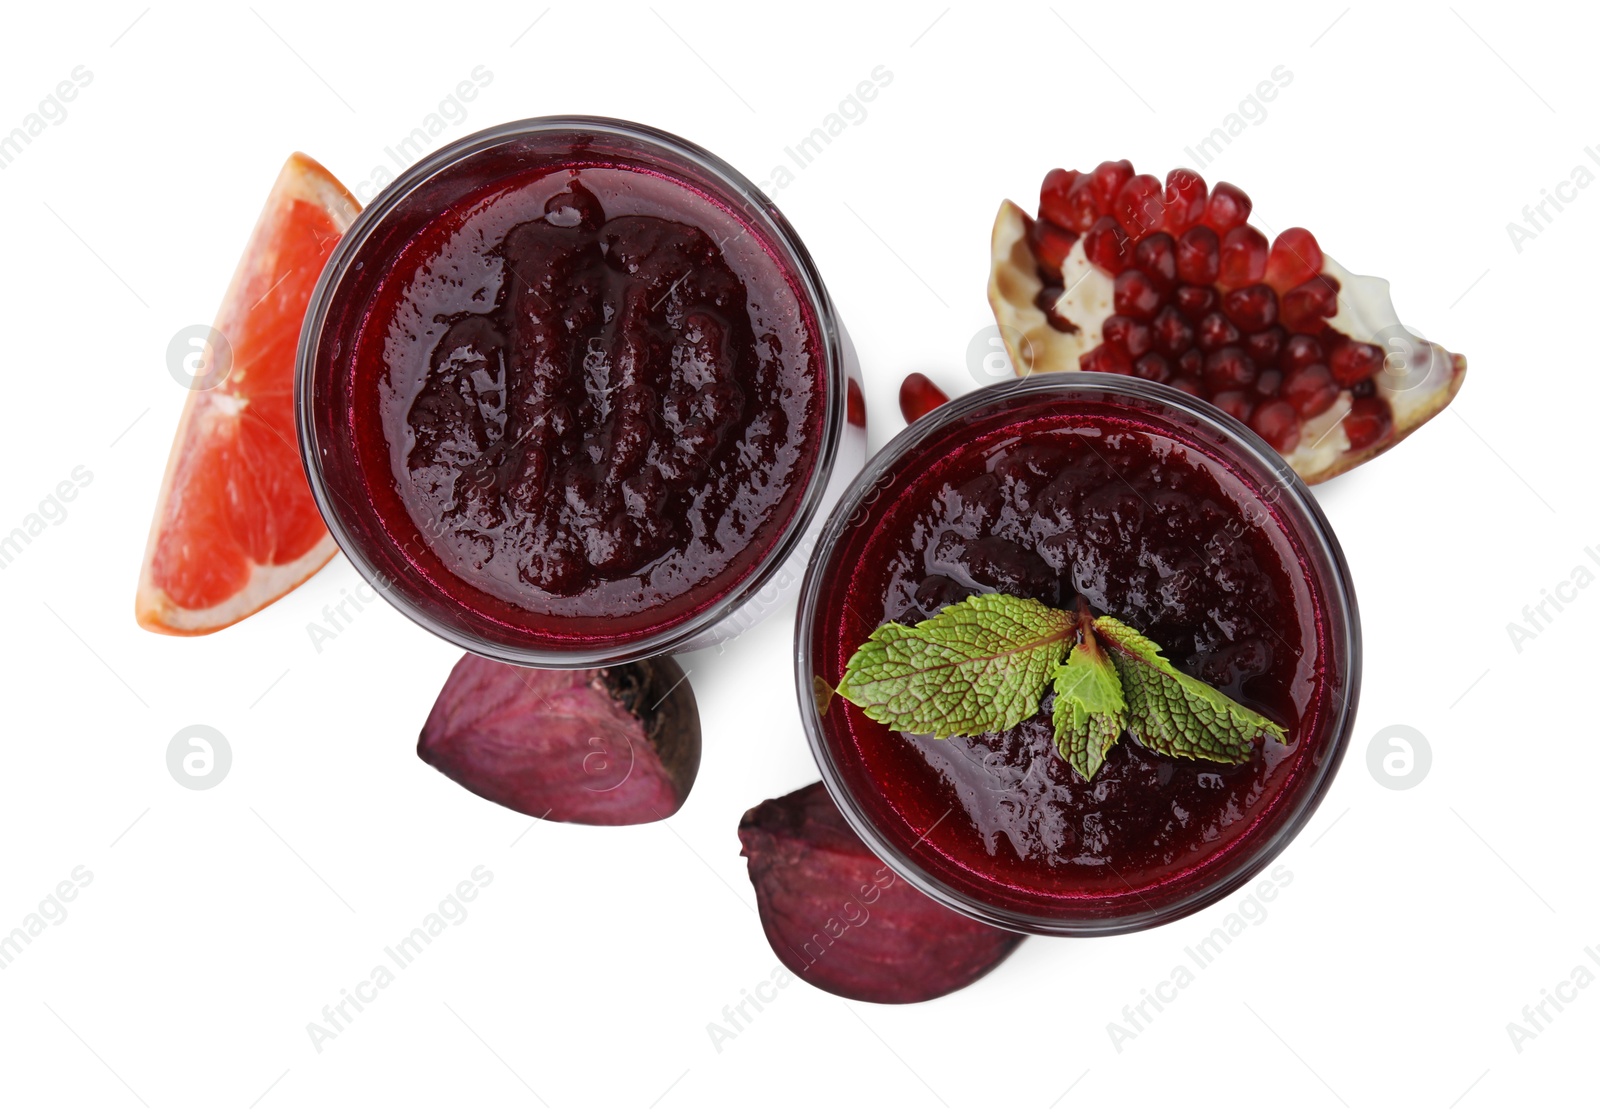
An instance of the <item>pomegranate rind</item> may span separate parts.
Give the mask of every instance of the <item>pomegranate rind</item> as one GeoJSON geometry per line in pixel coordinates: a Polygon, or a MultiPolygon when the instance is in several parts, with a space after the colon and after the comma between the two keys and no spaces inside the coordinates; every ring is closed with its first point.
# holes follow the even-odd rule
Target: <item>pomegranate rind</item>
{"type": "MultiPolygon", "coordinates": [[[[1016,374],[1079,371],[1079,356],[1101,343],[1100,326],[1091,316],[1079,321],[1080,333],[1067,334],[1053,328],[1034,301],[1044,287],[1026,234],[1031,217],[1019,206],[1009,200],[1002,201],[992,229],[988,299],[1016,374]]],[[[1286,459],[1307,484],[1317,484],[1349,471],[1388,450],[1443,411],[1459,391],[1465,375],[1467,358],[1420,339],[1431,351],[1430,371],[1424,382],[1399,392],[1378,384],[1377,393],[1388,401],[1394,414],[1394,430],[1388,437],[1358,450],[1351,450],[1338,427],[1351,405],[1350,393],[1344,391],[1326,411],[1303,422],[1300,444],[1286,459]]],[[[1368,291],[1375,298],[1387,299],[1387,281],[1373,277],[1352,275],[1328,259],[1324,269],[1341,280],[1340,307],[1343,314],[1352,291],[1368,291]]],[[[1068,296],[1072,296],[1074,277],[1063,273],[1068,296]]],[[[1108,286],[1111,277],[1099,276],[1108,286]]]]}
{"type": "MultiPolygon", "coordinates": [[[[203,465],[204,423],[222,421],[237,410],[241,397],[227,390],[249,370],[235,367],[222,386],[188,392],[156,502],[136,591],[135,617],[141,627],[160,634],[190,636],[213,633],[254,614],[308,580],[339,551],[326,529],[311,547],[284,564],[251,564],[246,583],[222,602],[202,608],[184,607],[156,582],[155,558],[190,470],[203,465]]],[[[273,239],[292,202],[306,202],[326,214],[341,235],[361,210],[354,196],[322,165],[298,151],[287,159],[271,190],[219,308],[214,327],[225,336],[246,317],[275,281],[273,239]]],[[[293,366],[265,371],[266,377],[283,379],[285,390],[292,390],[293,366]]],[[[259,367],[254,381],[261,381],[264,372],[259,367]]]]}

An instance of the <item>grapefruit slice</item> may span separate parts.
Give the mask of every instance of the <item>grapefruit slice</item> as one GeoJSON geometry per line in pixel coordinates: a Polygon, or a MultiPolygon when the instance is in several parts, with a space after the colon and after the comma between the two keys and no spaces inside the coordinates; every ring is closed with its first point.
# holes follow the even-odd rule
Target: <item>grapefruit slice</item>
{"type": "Polygon", "coordinates": [[[299,152],[287,160],[269,196],[225,296],[214,325],[232,351],[225,378],[218,385],[188,393],[160,490],[137,589],[136,618],[142,627],[163,634],[196,635],[217,631],[257,612],[313,575],[337,550],[314,503],[297,451],[293,396],[294,364],[302,320],[325,261],[360,209],[356,200],[325,168],[299,152]]]}

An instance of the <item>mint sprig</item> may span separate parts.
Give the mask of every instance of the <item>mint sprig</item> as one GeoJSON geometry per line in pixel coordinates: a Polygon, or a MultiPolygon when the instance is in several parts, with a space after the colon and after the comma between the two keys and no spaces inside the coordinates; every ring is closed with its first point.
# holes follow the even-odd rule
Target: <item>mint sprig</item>
{"type": "Polygon", "coordinates": [[[872,718],[894,730],[946,737],[1010,729],[1037,712],[1041,695],[1074,634],[1075,620],[1071,615],[1032,600],[987,593],[952,605],[912,627],[896,623],[882,624],[852,656],[836,692],[872,718]]]}
{"type": "Polygon", "coordinates": [[[1008,730],[1037,712],[1046,688],[1054,686],[1053,728],[1058,752],[1081,777],[1092,781],[1125,729],[1150,750],[1169,757],[1232,764],[1247,761],[1255,741],[1268,737],[1285,742],[1286,729],[1169,664],[1156,643],[1113,616],[1092,617],[1082,601],[1075,612],[1054,609],[1032,600],[997,593],[974,595],[913,626],[891,623],[880,626],[851,658],[836,692],[873,719],[895,730],[944,737],[1008,730]]]}

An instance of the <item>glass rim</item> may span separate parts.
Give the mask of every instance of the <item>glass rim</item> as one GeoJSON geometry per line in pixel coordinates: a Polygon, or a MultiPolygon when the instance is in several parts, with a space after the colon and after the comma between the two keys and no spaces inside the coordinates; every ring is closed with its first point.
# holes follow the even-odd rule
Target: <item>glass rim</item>
{"type": "Polygon", "coordinates": [[[1052,936],[1089,937],[1125,933],[1162,925],[1208,907],[1248,883],[1287,848],[1319,807],[1340,767],[1354,726],[1361,682],[1362,648],[1358,609],[1347,561],[1330,523],[1302,478],[1254,431],[1204,400],[1161,384],[1126,375],[1096,372],[1026,373],[1014,381],[985,386],[941,405],[900,432],[872,457],[842,495],[823,526],[803,581],[797,608],[795,639],[796,692],[805,734],[827,790],[854,832],[897,874],[930,897],[967,916],[1009,931],[1052,936]],[[1039,394],[1077,390],[1167,406],[1236,441],[1240,455],[1252,459],[1280,481],[1279,503],[1286,503],[1311,559],[1322,558],[1330,573],[1326,604],[1335,636],[1343,636],[1346,695],[1328,736],[1330,753],[1308,777],[1312,783],[1268,837],[1199,890],[1130,914],[1053,917],[1021,914],[972,896],[923,869],[880,832],[845,781],[830,747],[815,696],[812,644],[823,573],[861,501],[908,454],[982,408],[1039,394]]]}
{"type": "MultiPolygon", "coordinates": [[[[335,246],[315,286],[302,325],[296,354],[294,405],[300,458],[318,510],[341,552],[387,602],[420,627],[474,654],[514,665],[557,668],[612,667],[669,652],[715,627],[751,600],[786,563],[817,517],[836,463],[847,415],[845,342],[834,304],[808,249],[773,201],[731,164],[684,138],[637,122],[601,116],[553,115],[506,122],[458,139],[410,165],[363,208],[335,246]],[[765,220],[773,247],[781,252],[780,266],[792,276],[817,323],[825,362],[822,442],[804,491],[782,534],[741,579],[710,607],[644,636],[598,648],[529,647],[484,637],[444,623],[396,588],[356,543],[323,477],[314,406],[317,359],[327,315],[342,281],[375,229],[416,189],[469,158],[522,137],[568,132],[606,135],[650,147],[706,173],[735,198],[749,204],[765,220]]],[[[459,611],[465,606],[441,597],[447,611],[459,611]]],[[[395,547],[402,564],[412,564],[402,547],[395,547]]],[[[376,534],[393,541],[387,529],[376,534]]]]}

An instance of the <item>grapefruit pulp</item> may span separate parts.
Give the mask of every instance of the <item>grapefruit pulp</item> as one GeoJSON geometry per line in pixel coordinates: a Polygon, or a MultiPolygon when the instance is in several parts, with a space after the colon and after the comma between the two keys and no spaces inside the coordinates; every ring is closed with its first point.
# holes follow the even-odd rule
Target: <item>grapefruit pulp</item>
{"type": "Polygon", "coordinates": [[[136,617],[141,627],[164,634],[200,635],[226,627],[260,610],[307,579],[337,551],[313,500],[297,450],[293,397],[294,365],[302,320],[325,261],[360,209],[356,201],[332,175],[313,160],[297,152],[287,160],[269,196],[218,312],[215,329],[226,340],[231,362],[214,364],[223,382],[188,394],[160,490],[137,589],[136,617]]]}

